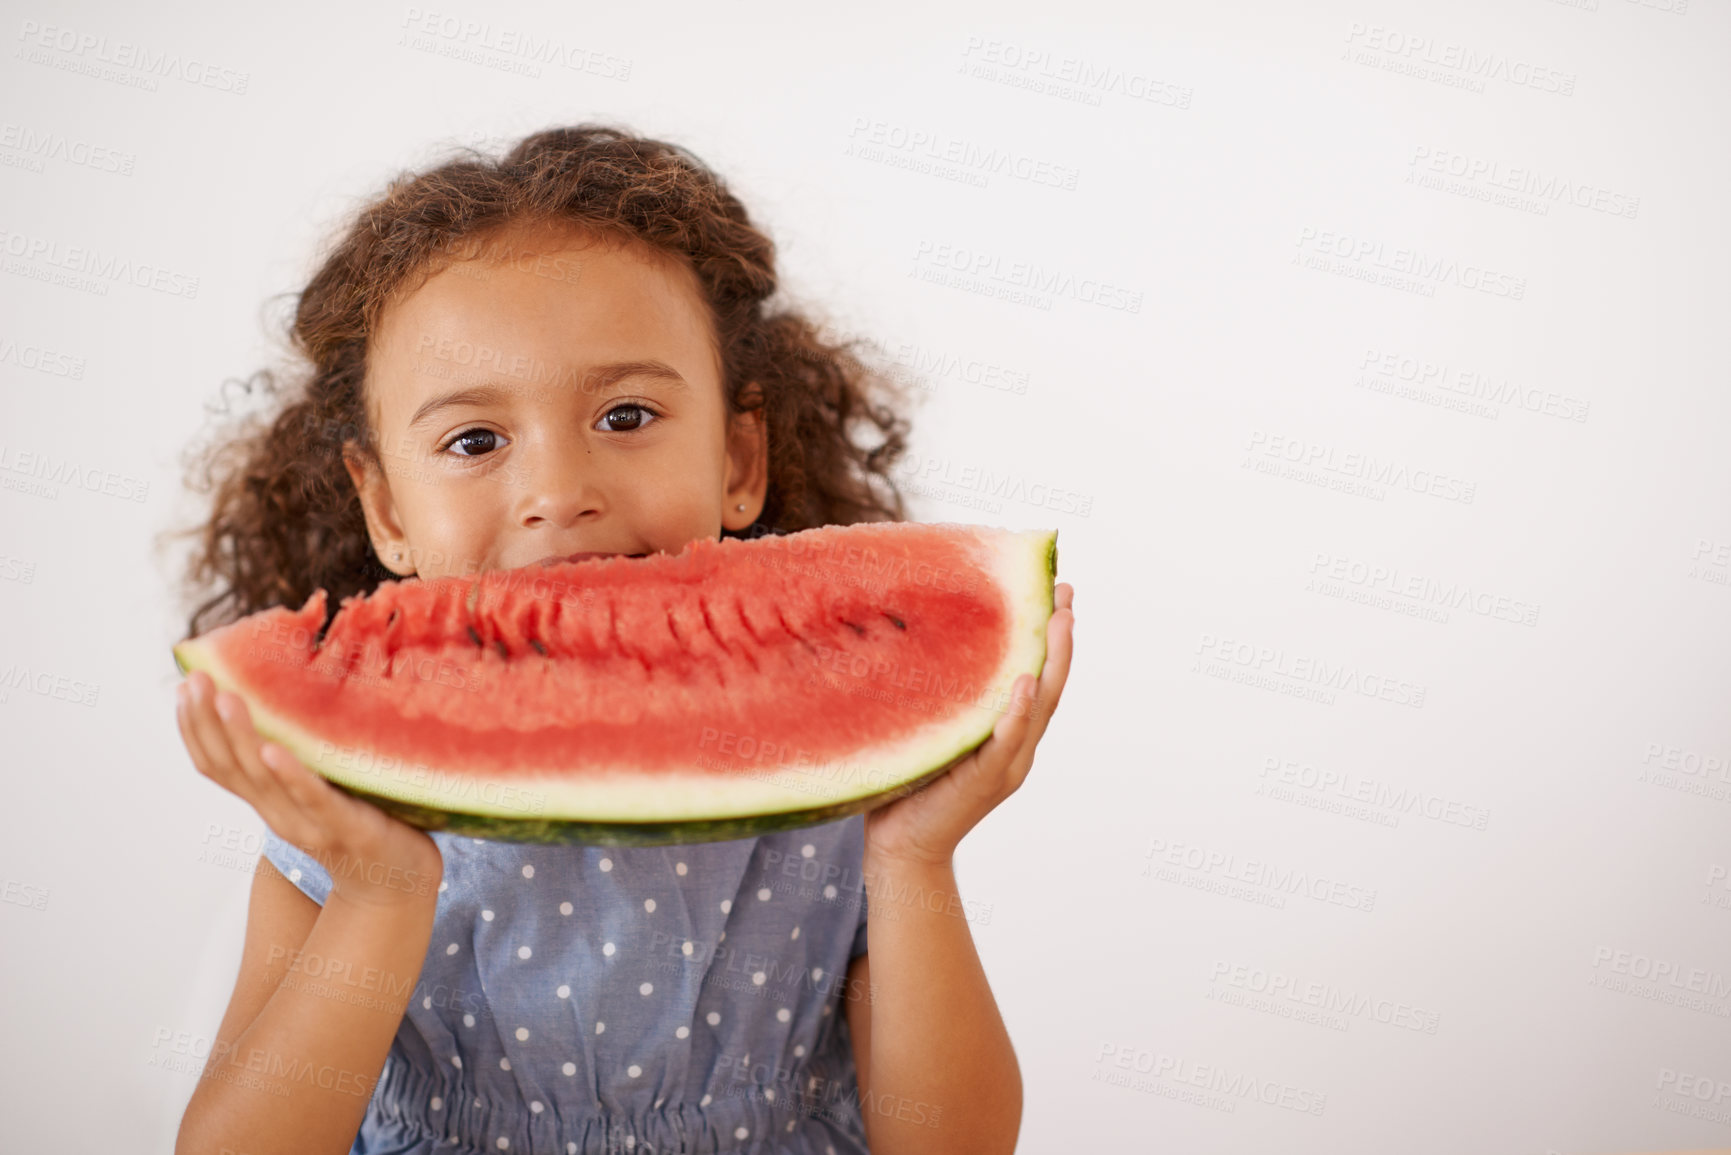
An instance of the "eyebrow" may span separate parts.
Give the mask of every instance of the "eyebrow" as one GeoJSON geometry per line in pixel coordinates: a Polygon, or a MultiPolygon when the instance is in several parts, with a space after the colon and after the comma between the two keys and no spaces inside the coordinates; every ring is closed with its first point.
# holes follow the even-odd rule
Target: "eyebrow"
{"type": "MultiPolygon", "coordinates": [[[[407,427],[413,429],[428,421],[441,410],[454,406],[482,406],[501,403],[512,393],[522,391],[526,384],[513,380],[508,384],[484,383],[437,395],[423,403],[415,412],[407,427]]],[[[652,377],[673,386],[684,388],[689,384],[677,371],[662,361],[652,359],[615,362],[591,368],[583,377],[585,391],[599,391],[629,377],[652,377]]]]}

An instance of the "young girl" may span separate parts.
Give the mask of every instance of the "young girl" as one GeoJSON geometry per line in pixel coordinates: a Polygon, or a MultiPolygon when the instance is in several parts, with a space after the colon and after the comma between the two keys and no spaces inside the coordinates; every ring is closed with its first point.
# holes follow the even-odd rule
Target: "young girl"
{"type": "MultiPolygon", "coordinates": [[[[1071,651],[1070,587],[1059,585],[1042,678],[1023,677],[989,741],[925,789],[844,821],[752,839],[659,848],[525,845],[422,832],[337,789],[256,732],[243,702],[194,673],[177,690],[179,732],[199,771],[254,806],[270,830],[253,887],[241,970],[206,1071],[183,1116],[178,1153],[669,1152],[1011,1152],[1023,1102],[1018,1065],[961,912],[951,860],[959,838],[1022,783],[1067,675],[1071,651]]],[[[888,475],[906,425],[870,391],[882,381],[798,314],[764,307],[776,287],[773,246],[716,176],[682,148],[582,125],[530,135],[500,161],[469,157],[399,181],[363,210],[300,296],[292,337],[311,367],[299,392],[260,430],[220,448],[207,472],[217,494],[189,579],[216,592],[191,616],[189,634],[326,589],[330,607],[385,580],[468,574],[583,554],[675,553],[693,541],[901,516],[888,475]]]]}

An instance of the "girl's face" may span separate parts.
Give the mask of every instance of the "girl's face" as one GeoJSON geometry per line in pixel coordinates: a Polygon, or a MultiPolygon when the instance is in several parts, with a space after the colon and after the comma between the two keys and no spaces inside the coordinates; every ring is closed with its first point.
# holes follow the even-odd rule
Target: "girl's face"
{"type": "Polygon", "coordinates": [[[361,497],[372,543],[384,565],[400,576],[434,577],[524,566],[581,553],[621,554],[676,553],[695,540],[749,527],[763,509],[768,453],[760,414],[728,416],[713,329],[695,274],[669,256],[564,229],[515,227],[487,243],[480,257],[450,265],[386,308],[368,351],[366,396],[384,470],[349,452],[345,461],[361,497]]]}

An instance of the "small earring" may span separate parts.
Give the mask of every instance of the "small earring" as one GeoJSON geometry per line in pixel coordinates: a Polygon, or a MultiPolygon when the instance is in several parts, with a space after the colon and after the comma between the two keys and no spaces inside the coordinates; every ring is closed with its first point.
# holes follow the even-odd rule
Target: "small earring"
{"type": "Polygon", "coordinates": [[[743,504],[736,504],[736,510],[740,512],[744,512],[747,507],[743,504]]]}

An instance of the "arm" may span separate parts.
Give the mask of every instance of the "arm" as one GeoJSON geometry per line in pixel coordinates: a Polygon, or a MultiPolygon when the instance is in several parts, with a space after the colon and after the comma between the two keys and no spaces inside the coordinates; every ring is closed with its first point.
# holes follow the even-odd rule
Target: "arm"
{"type": "Polygon", "coordinates": [[[186,1109],[176,1143],[176,1155],[214,1155],[223,1150],[269,1155],[296,1153],[346,1155],[361,1124],[380,1071],[425,958],[436,905],[368,907],[333,892],[322,909],[262,858],[254,880],[241,971],[202,1078],[186,1109]],[[317,978],[297,960],[316,956],[320,961],[317,978]]]}
{"type": "Polygon", "coordinates": [[[1026,674],[1016,680],[1011,706],[986,741],[920,790],[867,813],[862,870],[867,891],[870,952],[849,965],[847,1014],[869,1143],[876,1155],[920,1155],[938,1151],[1013,1152],[1019,1131],[1023,1097],[1019,1066],[981,965],[956,888],[952,857],[961,837],[1022,784],[1032,766],[1035,748],[1056,708],[1070,667],[1074,618],[1070,585],[1058,584],[1047,630],[1047,656],[1038,682],[1026,674]],[[869,957],[877,959],[875,982],[869,957]]]}
{"type": "Polygon", "coordinates": [[[282,747],[261,741],[240,698],[216,692],[208,675],[197,671],[177,690],[177,724],[198,771],[253,805],[273,830],[323,863],[341,863],[323,906],[302,894],[265,860],[255,875],[240,975],[204,1072],[184,1114],[176,1145],[177,1155],[215,1155],[226,1150],[256,1155],[346,1155],[364,1117],[377,1078],[422,968],[436,912],[442,857],[433,839],[340,790],[305,767],[282,747]]]}
{"type": "Polygon", "coordinates": [[[957,897],[953,871],[949,866],[875,871],[868,865],[866,875],[874,898],[868,914],[871,951],[849,965],[846,1010],[861,1091],[861,1109],[873,1155],[921,1155],[928,1152],[1013,1152],[1022,1115],[1022,1084],[1019,1065],[984,972],[957,897]],[[887,896],[916,895],[920,900],[892,904],[887,896]],[[877,958],[875,976],[869,960],[877,958]]]}

